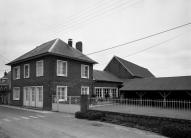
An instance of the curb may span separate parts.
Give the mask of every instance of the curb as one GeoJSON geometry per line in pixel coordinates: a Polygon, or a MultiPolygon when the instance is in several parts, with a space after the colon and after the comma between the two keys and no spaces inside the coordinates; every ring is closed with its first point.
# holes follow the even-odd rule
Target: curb
{"type": "Polygon", "coordinates": [[[9,105],[0,105],[0,107],[2,107],[14,109],[21,110],[34,112],[39,113],[54,113],[51,111],[43,111],[31,109],[26,108],[22,107],[18,107],[9,105]]]}

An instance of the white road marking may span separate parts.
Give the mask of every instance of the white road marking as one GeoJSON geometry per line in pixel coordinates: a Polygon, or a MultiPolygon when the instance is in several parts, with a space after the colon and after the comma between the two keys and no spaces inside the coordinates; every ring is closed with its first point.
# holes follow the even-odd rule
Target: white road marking
{"type": "Polygon", "coordinates": [[[20,120],[19,118],[15,117],[12,118],[17,121],[20,120]]]}
{"type": "Polygon", "coordinates": [[[31,118],[35,118],[35,119],[40,117],[32,116],[28,116],[31,118]]]}
{"type": "Polygon", "coordinates": [[[30,118],[23,116],[20,117],[23,119],[30,119],[30,118]]]}
{"type": "Polygon", "coordinates": [[[42,117],[47,117],[42,115],[37,115],[35,116],[42,117]]]}
{"type": "Polygon", "coordinates": [[[71,115],[66,115],[62,117],[67,117],[70,118],[74,116],[71,115]]]}
{"type": "Polygon", "coordinates": [[[2,119],[7,122],[8,122],[12,121],[6,118],[2,119]]]}

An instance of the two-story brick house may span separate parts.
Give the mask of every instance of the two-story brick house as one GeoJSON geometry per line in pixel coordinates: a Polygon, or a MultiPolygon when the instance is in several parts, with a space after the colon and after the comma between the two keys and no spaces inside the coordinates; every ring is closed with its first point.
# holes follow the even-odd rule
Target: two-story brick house
{"type": "Polygon", "coordinates": [[[70,39],[68,40],[68,44],[64,42],[60,39],[54,39],[39,46],[14,60],[6,65],[11,65],[11,83],[12,81],[11,90],[12,88],[11,97],[11,105],[34,107],[41,108],[45,110],[51,110],[52,106],[52,95],[58,95],[59,99],[66,100],[68,96],[78,96],[82,93],[87,93],[91,94],[93,90],[93,66],[96,62],[88,57],[82,53],[82,42],[76,42],[76,48],[72,47],[72,40],[70,39]]]}

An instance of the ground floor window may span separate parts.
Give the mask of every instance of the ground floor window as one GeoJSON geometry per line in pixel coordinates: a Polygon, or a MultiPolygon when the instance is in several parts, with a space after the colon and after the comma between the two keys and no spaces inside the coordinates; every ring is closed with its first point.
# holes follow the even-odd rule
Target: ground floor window
{"type": "Polygon", "coordinates": [[[102,88],[95,88],[95,94],[97,98],[101,98],[102,96],[102,88]]]}
{"type": "Polygon", "coordinates": [[[89,95],[89,87],[87,86],[82,86],[81,89],[81,94],[84,95],[89,95]]]}
{"type": "Polygon", "coordinates": [[[57,88],[56,95],[59,101],[67,101],[67,86],[57,86],[57,88]]]}
{"type": "Polygon", "coordinates": [[[95,92],[94,92],[97,98],[117,98],[118,96],[118,88],[114,87],[95,87],[95,92]]]}
{"type": "Polygon", "coordinates": [[[13,100],[20,100],[20,87],[13,87],[13,100]]]}

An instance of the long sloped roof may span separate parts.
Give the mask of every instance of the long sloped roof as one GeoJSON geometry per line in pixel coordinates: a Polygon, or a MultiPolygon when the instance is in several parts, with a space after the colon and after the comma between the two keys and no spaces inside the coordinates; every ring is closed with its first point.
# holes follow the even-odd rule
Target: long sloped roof
{"type": "Polygon", "coordinates": [[[70,46],[66,43],[60,39],[59,38],[47,42],[39,46],[38,46],[32,50],[19,57],[7,64],[8,65],[9,65],[20,62],[37,57],[44,55],[55,55],[64,57],[69,58],[76,60],[83,61],[90,63],[95,63],[97,62],[93,60],[88,57],[78,50],[70,46]]]}
{"type": "Polygon", "coordinates": [[[171,90],[175,91],[182,90],[187,90],[191,91],[191,76],[181,76],[179,77],[170,77],[152,78],[142,78],[129,80],[125,82],[124,81],[123,87],[119,90],[132,91],[160,91],[171,90]]]}
{"type": "Polygon", "coordinates": [[[139,77],[144,77],[142,78],[147,77],[154,77],[154,75],[147,69],[137,65],[131,62],[125,60],[119,57],[115,56],[114,58],[116,58],[124,67],[126,69],[134,76],[139,77]]]}
{"type": "Polygon", "coordinates": [[[119,78],[112,74],[108,72],[104,71],[97,70],[93,70],[93,77],[95,81],[100,81],[115,82],[119,82],[120,83],[121,82],[122,84],[122,80],[119,79],[119,78]]]}

